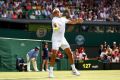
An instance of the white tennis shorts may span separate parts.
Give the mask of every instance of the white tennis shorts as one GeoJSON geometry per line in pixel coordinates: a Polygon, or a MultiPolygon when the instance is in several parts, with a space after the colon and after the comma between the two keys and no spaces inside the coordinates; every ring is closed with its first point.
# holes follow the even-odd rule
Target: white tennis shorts
{"type": "Polygon", "coordinates": [[[70,46],[66,39],[64,38],[60,40],[58,39],[52,39],[52,49],[57,50],[59,50],[60,46],[64,51],[64,49],[69,48],[70,48],[70,46]]]}

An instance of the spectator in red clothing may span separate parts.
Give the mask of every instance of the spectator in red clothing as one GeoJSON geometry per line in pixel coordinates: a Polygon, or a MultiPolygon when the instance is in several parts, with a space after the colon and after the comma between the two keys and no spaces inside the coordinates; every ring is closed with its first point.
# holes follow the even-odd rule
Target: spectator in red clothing
{"type": "MultiPolygon", "coordinates": [[[[61,51],[58,51],[56,57],[56,59],[62,59],[64,56],[61,51]]],[[[49,56],[50,58],[53,53],[51,52],[53,52],[52,48],[49,54],[49,56]]]]}
{"type": "Polygon", "coordinates": [[[82,48],[79,48],[79,56],[78,54],[79,60],[88,60],[87,55],[86,55],[84,47],[80,47],[82,48]]]}
{"type": "Polygon", "coordinates": [[[115,56],[115,57],[119,55],[119,51],[117,50],[115,51],[111,54],[115,56]]]}
{"type": "Polygon", "coordinates": [[[12,17],[12,19],[17,19],[18,17],[19,16],[15,13],[17,12],[13,12],[12,17]]]}
{"type": "Polygon", "coordinates": [[[26,10],[31,10],[32,8],[31,3],[27,3],[26,10]]]}
{"type": "MultiPolygon", "coordinates": [[[[113,21],[120,21],[120,7],[119,0],[96,0],[98,1],[94,0],[91,1],[87,0],[68,0],[70,1],[66,0],[6,0],[8,1],[4,0],[1,0],[0,3],[0,7],[3,11],[5,9],[9,12],[10,8],[12,10],[16,10],[16,8],[20,6],[20,8],[19,12],[21,9],[27,11],[31,10],[34,5],[37,4],[38,8],[41,9],[41,6],[45,8],[43,9],[42,10],[42,14],[46,17],[44,18],[49,19],[50,17],[51,12],[53,8],[58,7],[59,7],[59,8],[63,13],[67,10],[65,9],[68,8],[70,9],[71,17],[74,18],[83,18],[85,20],[94,21],[92,20],[97,21],[107,21],[105,20],[109,19],[113,21]],[[91,11],[92,11],[92,13],[88,13],[91,11]],[[87,16],[88,14],[88,18],[87,16]]],[[[4,16],[6,15],[0,14],[4,17],[2,18],[8,18],[4,16]]],[[[25,19],[30,19],[27,17],[25,17],[25,19]]],[[[27,16],[29,16],[28,14],[27,16]]]]}
{"type": "Polygon", "coordinates": [[[62,51],[58,51],[57,54],[57,59],[62,59],[64,57],[62,53],[60,52],[62,51]]]}

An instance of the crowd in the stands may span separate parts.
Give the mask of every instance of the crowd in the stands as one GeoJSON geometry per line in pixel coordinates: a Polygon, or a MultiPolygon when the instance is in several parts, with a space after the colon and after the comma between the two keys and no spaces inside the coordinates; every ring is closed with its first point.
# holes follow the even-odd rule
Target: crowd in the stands
{"type": "Polygon", "coordinates": [[[117,63],[115,62],[119,63],[120,61],[120,44],[115,43],[117,42],[112,42],[114,43],[110,46],[107,42],[104,42],[104,43],[100,45],[99,54],[100,54],[100,58],[103,62],[108,63],[110,62],[117,63]]]}
{"type": "MultiPolygon", "coordinates": [[[[99,55],[99,56],[93,59],[98,60],[100,60],[104,62],[105,63],[120,63],[120,44],[119,44],[115,42],[114,42],[110,45],[106,42],[104,42],[104,43],[100,45],[100,47],[98,51],[99,55]]],[[[79,60],[77,61],[82,60],[89,60],[89,57],[88,59],[87,54],[84,48],[85,47],[81,47],[77,49],[76,48],[74,55],[75,60],[79,60]]]]}
{"type": "Polygon", "coordinates": [[[52,10],[56,7],[57,7],[64,13],[62,14],[68,18],[82,18],[87,21],[119,21],[120,19],[120,0],[0,0],[0,16],[1,18],[16,19],[51,19],[52,17],[52,10]]]}

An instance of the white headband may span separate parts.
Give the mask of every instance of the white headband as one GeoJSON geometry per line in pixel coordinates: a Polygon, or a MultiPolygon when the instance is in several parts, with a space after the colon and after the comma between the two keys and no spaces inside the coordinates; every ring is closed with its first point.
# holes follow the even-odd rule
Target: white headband
{"type": "Polygon", "coordinates": [[[60,12],[59,8],[55,8],[53,11],[54,14],[55,11],[59,11],[60,12]]]}

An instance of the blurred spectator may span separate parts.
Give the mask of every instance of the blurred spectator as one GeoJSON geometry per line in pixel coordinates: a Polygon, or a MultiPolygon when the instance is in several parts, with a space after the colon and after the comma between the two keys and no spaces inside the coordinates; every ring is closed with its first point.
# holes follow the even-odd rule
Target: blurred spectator
{"type": "MultiPolygon", "coordinates": [[[[120,1],[118,0],[91,0],[93,1],[85,0],[68,0],[70,1],[64,0],[65,1],[61,0],[10,0],[6,1],[2,0],[0,2],[0,6],[2,10],[6,9],[9,12],[10,9],[14,11],[19,15],[18,13],[25,11],[29,11],[33,9],[41,10],[41,14],[44,15],[43,19],[50,19],[51,17],[52,9],[55,9],[53,8],[57,7],[64,13],[68,8],[70,13],[70,16],[71,18],[75,18],[75,17],[79,18],[83,18],[84,20],[91,21],[120,21],[120,1]]],[[[0,15],[4,16],[1,18],[6,18],[5,14],[3,13],[0,15]]],[[[28,18],[29,20],[29,15],[26,15],[28,16],[23,18],[28,18]]]]}
{"type": "MultiPolygon", "coordinates": [[[[101,54],[100,55],[101,60],[104,62],[110,62],[119,63],[120,61],[120,47],[116,45],[118,44],[115,42],[114,41],[111,48],[110,45],[107,45],[107,47],[103,47],[103,45],[101,45],[101,48],[99,52],[102,50],[101,54]]],[[[106,43],[108,42],[104,42],[104,46],[106,43]]]]}
{"type": "Polygon", "coordinates": [[[105,48],[104,47],[100,55],[101,60],[104,60],[105,56],[107,56],[107,49],[105,48]]]}
{"type": "Polygon", "coordinates": [[[39,19],[41,15],[42,15],[40,10],[38,9],[40,8],[36,8],[35,13],[36,19],[39,19]]]}
{"type": "Polygon", "coordinates": [[[8,12],[7,18],[11,19],[12,18],[12,14],[14,13],[8,12]]]}
{"type": "Polygon", "coordinates": [[[34,12],[29,16],[30,18],[31,19],[36,19],[36,16],[34,12]]]}
{"type": "Polygon", "coordinates": [[[1,15],[1,18],[7,18],[7,12],[5,11],[3,11],[1,15]]]}
{"type": "Polygon", "coordinates": [[[75,60],[79,60],[79,53],[78,49],[76,49],[74,54],[74,58],[75,60]]]}
{"type": "Polygon", "coordinates": [[[110,33],[114,33],[115,31],[114,32],[114,27],[108,27],[107,31],[106,32],[110,33]]]}
{"type": "Polygon", "coordinates": [[[103,50],[104,46],[103,48],[103,44],[101,44],[98,52],[99,54],[100,55],[103,50]]]}
{"type": "Polygon", "coordinates": [[[113,42],[112,45],[112,47],[111,47],[113,50],[116,49],[117,45],[116,42],[113,42]]]}
{"type": "MultiPolygon", "coordinates": [[[[64,56],[60,50],[58,51],[56,57],[57,55],[56,59],[59,60],[63,58],[64,56]]],[[[51,58],[52,52],[53,51],[52,48],[49,54],[49,58],[51,58]]]]}
{"type": "Polygon", "coordinates": [[[7,17],[10,19],[11,19],[13,14],[13,10],[10,10],[8,13],[7,17]]]}
{"type": "Polygon", "coordinates": [[[92,11],[89,11],[87,17],[86,21],[87,20],[88,21],[92,21],[93,19],[92,11]]]}
{"type": "Polygon", "coordinates": [[[18,14],[22,13],[22,10],[19,5],[16,9],[16,13],[18,14]]]}
{"type": "Polygon", "coordinates": [[[21,11],[18,15],[18,17],[19,19],[23,19],[23,13],[21,11]]]}
{"type": "Polygon", "coordinates": [[[27,71],[27,65],[24,60],[23,58],[19,57],[17,57],[16,60],[16,69],[19,71],[27,71]]]}
{"type": "Polygon", "coordinates": [[[49,9],[45,9],[45,10],[44,14],[46,19],[50,19],[50,17],[51,13],[49,9]]]}
{"type": "Polygon", "coordinates": [[[102,59],[103,63],[110,63],[110,60],[107,55],[104,55],[103,60],[102,59]]]}
{"type": "Polygon", "coordinates": [[[107,52],[109,52],[109,54],[112,54],[112,49],[109,44],[108,46],[107,44],[107,52]]]}
{"type": "Polygon", "coordinates": [[[119,63],[120,61],[119,57],[114,55],[112,55],[112,60],[111,58],[112,61],[110,62],[115,63],[119,63]]]}
{"type": "Polygon", "coordinates": [[[107,48],[107,43],[108,42],[104,41],[103,46],[103,48],[107,48]]]}
{"type": "Polygon", "coordinates": [[[26,6],[26,10],[31,10],[32,8],[31,3],[29,1],[26,6]]]}
{"type": "Polygon", "coordinates": [[[12,19],[17,19],[18,17],[16,13],[17,12],[13,12],[12,17],[12,19]]]}
{"type": "Polygon", "coordinates": [[[78,48],[80,49],[76,49],[75,54],[75,59],[78,60],[88,60],[87,56],[85,52],[85,49],[82,47],[78,48]]]}
{"type": "Polygon", "coordinates": [[[62,51],[58,51],[57,55],[57,59],[61,59],[65,56],[60,52],[62,51]]]}

